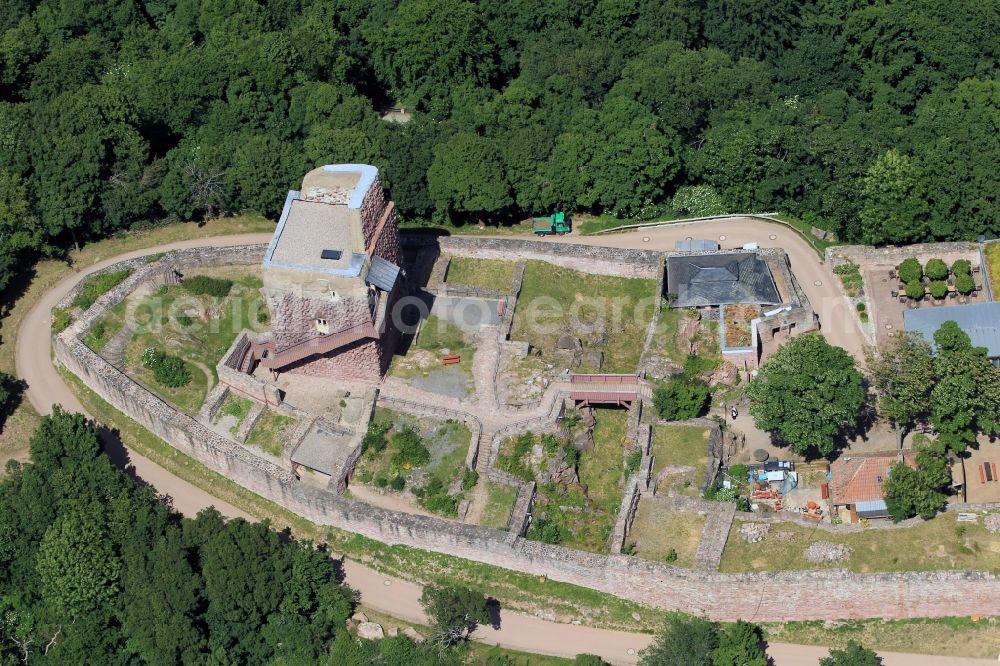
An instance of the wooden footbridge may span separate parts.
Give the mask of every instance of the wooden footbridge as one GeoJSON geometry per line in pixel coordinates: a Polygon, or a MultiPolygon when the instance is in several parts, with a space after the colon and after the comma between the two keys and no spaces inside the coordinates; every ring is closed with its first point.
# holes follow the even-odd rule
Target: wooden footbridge
{"type": "Polygon", "coordinates": [[[651,392],[649,386],[635,374],[571,374],[570,379],[570,397],[577,406],[605,405],[622,406],[630,406],[636,401],[644,397],[649,397],[651,392]]]}

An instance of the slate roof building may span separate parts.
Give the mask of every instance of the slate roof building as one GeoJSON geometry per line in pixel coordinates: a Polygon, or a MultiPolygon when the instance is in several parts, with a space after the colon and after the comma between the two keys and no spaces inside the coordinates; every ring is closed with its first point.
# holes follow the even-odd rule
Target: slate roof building
{"type": "Polygon", "coordinates": [[[933,334],[946,321],[955,321],[961,329],[969,335],[973,346],[986,348],[988,356],[996,366],[1000,368],[1000,302],[988,302],[971,304],[904,311],[904,327],[906,331],[917,332],[933,345],[933,334]]]}
{"type": "Polygon", "coordinates": [[[914,469],[916,452],[911,450],[865,454],[853,454],[839,458],[831,464],[830,497],[834,512],[844,509],[850,510],[852,523],[862,519],[885,518],[890,517],[884,498],[883,486],[890,473],[891,467],[901,460],[914,469]]]}
{"type": "Polygon", "coordinates": [[[781,300],[769,267],[754,251],[667,256],[667,292],[672,295],[671,307],[700,307],[739,304],[778,305],[781,300]]]}
{"type": "Polygon", "coordinates": [[[401,292],[400,243],[393,202],[385,200],[377,169],[371,165],[340,164],[322,166],[305,174],[300,191],[289,191],[276,229],[263,259],[263,292],[271,317],[271,335],[258,338],[253,345],[254,356],[266,367],[274,371],[377,380],[387,369],[398,335],[388,314],[401,292]]]}

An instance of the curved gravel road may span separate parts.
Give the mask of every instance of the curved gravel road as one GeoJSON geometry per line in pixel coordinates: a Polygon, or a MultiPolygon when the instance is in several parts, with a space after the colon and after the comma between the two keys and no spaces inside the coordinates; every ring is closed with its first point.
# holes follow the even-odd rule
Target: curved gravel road
{"type": "MultiPolygon", "coordinates": [[[[223,246],[268,242],[271,234],[245,234],[177,242],[120,255],[86,267],[62,279],[35,304],[21,324],[16,347],[16,374],[28,383],[27,395],[35,409],[47,415],[57,403],[69,411],[84,412],[83,407],[51,363],[51,310],[82,276],[116,262],[153,253],[200,246],[223,246]]],[[[691,235],[700,238],[726,234],[725,246],[750,242],[785,246],[800,283],[826,322],[825,312],[838,312],[837,300],[846,302],[830,282],[833,277],[822,265],[811,248],[794,233],[778,225],[750,220],[739,224],[730,221],[705,223],[687,233],[677,226],[618,235],[560,239],[565,241],[607,246],[672,249],[674,240],[691,235]]],[[[651,636],[548,621],[529,615],[504,610],[500,629],[478,628],[475,639],[511,649],[567,657],[582,653],[596,653],[615,664],[634,664],[639,651],[650,642],[651,636]]],[[[344,565],[347,583],[361,593],[362,604],[405,621],[422,622],[426,620],[419,603],[420,585],[385,575],[348,559],[344,565]]],[[[227,516],[254,519],[248,514],[177,477],[134,451],[128,451],[129,461],[138,477],[172,498],[175,509],[188,516],[211,505],[227,516]]],[[[970,666],[997,663],[991,660],[888,653],[882,653],[885,666],[970,666]]],[[[813,666],[827,651],[823,648],[772,643],[768,650],[777,666],[813,666]]],[[[823,331],[834,342],[856,353],[860,348],[860,331],[850,326],[837,327],[826,324],[823,331]]]]}

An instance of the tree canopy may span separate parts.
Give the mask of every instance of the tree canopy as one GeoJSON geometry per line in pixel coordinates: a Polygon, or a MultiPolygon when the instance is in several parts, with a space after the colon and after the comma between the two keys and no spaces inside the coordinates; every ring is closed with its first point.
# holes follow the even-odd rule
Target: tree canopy
{"type": "Polygon", "coordinates": [[[820,334],[810,333],[793,337],[776,350],[764,363],[748,388],[750,411],[758,428],[771,432],[777,440],[790,446],[799,454],[812,449],[827,457],[834,450],[836,439],[856,425],[865,396],[861,373],[856,369],[853,359],[844,349],[830,345],[820,334]]]}
{"type": "Polygon", "coordinates": [[[332,664],[357,666],[378,662],[393,666],[459,664],[462,655],[419,645],[402,636],[377,641],[358,641],[344,629],[354,604],[352,591],[339,581],[327,550],[274,531],[265,523],[250,523],[241,519],[226,520],[212,508],[186,519],[175,513],[152,491],[116,468],[103,452],[92,423],[58,410],[43,419],[30,441],[31,464],[8,463],[7,474],[0,482],[0,664],[42,663],[223,664],[332,664]]]}
{"type": "Polygon", "coordinates": [[[974,238],[978,233],[1000,234],[999,175],[990,158],[1000,150],[999,5],[985,0],[844,3],[809,1],[545,2],[431,0],[133,3],[114,0],[98,8],[76,1],[8,2],[0,19],[0,286],[6,287],[20,259],[61,252],[77,243],[159,223],[230,213],[274,215],[307,168],[330,161],[370,162],[380,167],[400,215],[411,220],[506,223],[556,208],[641,219],[667,214],[779,211],[832,231],[844,240],[887,243],[974,238]],[[391,105],[407,109],[407,123],[384,122],[380,116],[391,105]]]}

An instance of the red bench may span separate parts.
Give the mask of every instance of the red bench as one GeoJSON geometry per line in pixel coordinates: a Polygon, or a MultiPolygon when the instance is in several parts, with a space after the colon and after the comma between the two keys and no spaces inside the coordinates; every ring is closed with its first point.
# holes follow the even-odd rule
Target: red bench
{"type": "Polygon", "coordinates": [[[461,355],[446,355],[442,357],[441,361],[443,365],[446,365],[460,363],[461,359],[461,355]]]}

